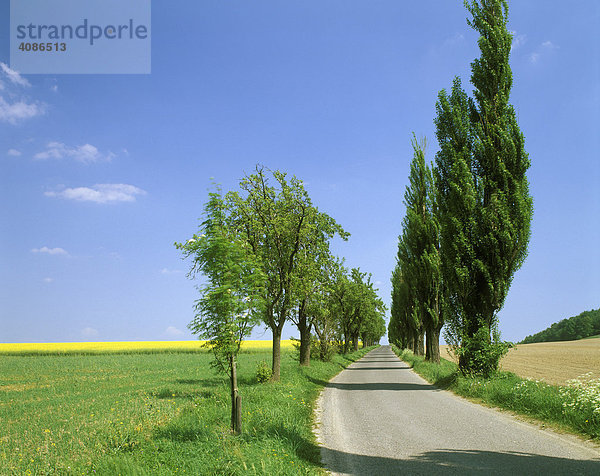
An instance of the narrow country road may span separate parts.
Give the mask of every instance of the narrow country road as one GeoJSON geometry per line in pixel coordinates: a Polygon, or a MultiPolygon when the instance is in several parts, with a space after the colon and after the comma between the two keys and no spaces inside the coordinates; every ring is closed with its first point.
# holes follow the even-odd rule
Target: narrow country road
{"type": "Polygon", "coordinates": [[[559,435],[519,421],[510,416],[467,401],[430,385],[396,357],[389,346],[382,346],[370,352],[366,356],[343,371],[330,382],[320,397],[317,413],[319,427],[317,431],[323,463],[333,474],[372,475],[418,474],[512,474],[549,475],[600,474],[600,452],[573,437],[559,435]]]}

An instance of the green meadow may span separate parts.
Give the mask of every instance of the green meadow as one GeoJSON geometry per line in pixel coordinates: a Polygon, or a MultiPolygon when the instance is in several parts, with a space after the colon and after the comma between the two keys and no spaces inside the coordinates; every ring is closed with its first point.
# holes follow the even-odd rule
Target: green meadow
{"type": "Polygon", "coordinates": [[[364,354],[366,350],[346,356],[337,356],[330,364],[313,360],[310,367],[299,367],[294,351],[285,351],[282,356],[281,382],[259,384],[256,378],[256,368],[261,361],[270,362],[270,349],[261,352],[241,353],[239,364],[239,381],[242,398],[243,430],[240,436],[230,434],[230,396],[227,381],[210,367],[211,355],[207,353],[118,354],[96,355],[0,356],[0,474],[102,474],[106,475],[183,474],[231,475],[238,474],[318,474],[322,472],[318,447],[312,433],[312,417],[314,402],[325,383],[347,365],[364,354]]]}

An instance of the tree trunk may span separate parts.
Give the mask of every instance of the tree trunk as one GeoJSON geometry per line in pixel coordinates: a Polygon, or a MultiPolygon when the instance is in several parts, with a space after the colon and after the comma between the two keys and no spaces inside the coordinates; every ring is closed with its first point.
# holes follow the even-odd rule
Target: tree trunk
{"type": "Polygon", "coordinates": [[[416,351],[416,355],[422,356],[425,354],[424,341],[424,332],[420,331],[416,342],[417,346],[416,351]]]}
{"type": "Polygon", "coordinates": [[[241,432],[242,427],[241,420],[241,396],[238,394],[236,398],[236,412],[235,419],[236,417],[235,424],[235,434],[240,434],[241,432]]]}
{"type": "Polygon", "coordinates": [[[426,338],[426,360],[440,364],[440,360],[439,339],[440,329],[432,325],[431,327],[427,329],[426,338]]]}
{"type": "Polygon", "coordinates": [[[281,350],[280,346],[281,336],[282,330],[278,326],[273,328],[272,329],[273,336],[272,349],[272,372],[271,381],[280,381],[280,372],[281,350]]]}
{"type": "Polygon", "coordinates": [[[230,355],[229,357],[231,388],[232,409],[231,416],[231,428],[233,433],[240,434],[241,430],[241,398],[238,394],[236,361],[234,355],[230,355]]]}
{"type": "Polygon", "coordinates": [[[358,335],[354,335],[353,338],[353,349],[354,351],[358,351],[359,349],[359,337],[358,335]]]}
{"type": "Polygon", "coordinates": [[[298,327],[300,334],[300,365],[305,366],[310,366],[310,355],[311,329],[312,325],[307,322],[307,317],[305,311],[305,305],[306,301],[304,300],[301,304],[298,311],[298,327]]]}
{"type": "Polygon", "coordinates": [[[344,339],[343,350],[343,354],[347,354],[349,350],[350,342],[350,336],[345,331],[344,334],[344,339]]]}

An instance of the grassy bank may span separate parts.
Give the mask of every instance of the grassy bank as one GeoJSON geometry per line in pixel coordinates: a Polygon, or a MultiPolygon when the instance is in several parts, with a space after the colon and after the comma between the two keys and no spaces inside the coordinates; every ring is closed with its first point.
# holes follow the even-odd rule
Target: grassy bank
{"type": "Polygon", "coordinates": [[[600,440],[600,381],[581,379],[566,386],[549,385],[541,381],[521,378],[509,372],[501,372],[489,379],[464,376],[458,372],[457,364],[443,359],[440,365],[427,362],[421,357],[415,356],[412,352],[392,346],[397,355],[412,366],[414,370],[431,383],[441,388],[450,390],[459,395],[493,406],[509,410],[584,436],[600,440]]]}
{"type": "Polygon", "coordinates": [[[229,433],[230,400],[227,382],[210,368],[210,353],[115,354],[22,357],[3,355],[0,359],[0,420],[4,424],[0,439],[0,474],[136,474],[313,474],[321,472],[319,450],[312,434],[312,412],[314,401],[325,383],[345,366],[363,355],[365,351],[345,356],[337,356],[332,363],[313,362],[309,368],[300,368],[292,351],[283,351],[281,381],[276,383],[257,384],[255,372],[260,360],[270,361],[270,350],[241,354],[239,365],[239,379],[242,398],[243,432],[238,438],[229,433]]]}

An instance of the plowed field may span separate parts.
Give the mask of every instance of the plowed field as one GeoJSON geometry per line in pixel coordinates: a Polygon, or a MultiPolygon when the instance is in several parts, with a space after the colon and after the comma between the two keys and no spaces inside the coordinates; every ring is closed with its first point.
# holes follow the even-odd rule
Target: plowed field
{"type": "MultiPolygon", "coordinates": [[[[592,372],[595,378],[600,377],[600,338],[573,341],[526,344],[518,345],[515,349],[511,349],[501,362],[501,369],[512,372],[520,376],[546,381],[547,383],[562,385],[569,379],[573,379],[588,372],[592,372]]],[[[448,351],[448,346],[440,346],[441,356],[449,360],[456,360],[448,351]]]]}

